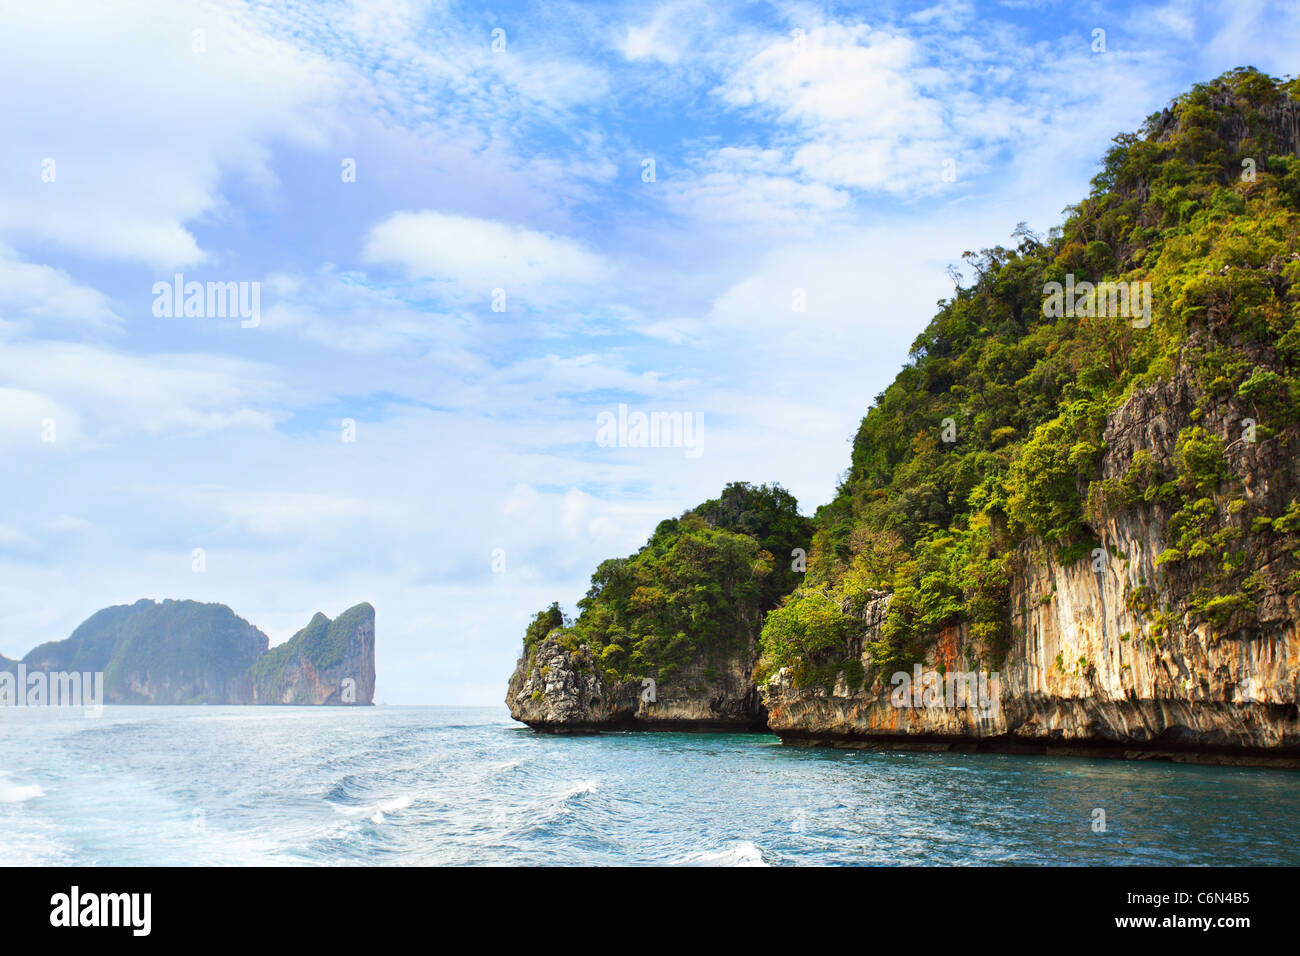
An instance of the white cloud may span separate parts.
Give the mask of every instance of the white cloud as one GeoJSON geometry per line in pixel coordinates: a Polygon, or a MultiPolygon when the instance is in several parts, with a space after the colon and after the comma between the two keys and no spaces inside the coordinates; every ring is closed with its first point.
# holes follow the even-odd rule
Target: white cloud
{"type": "Polygon", "coordinates": [[[636,326],[637,331],[646,336],[663,340],[676,345],[697,343],[703,337],[704,325],[698,319],[685,317],[650,321],[636,326]]]}
{"type": "Polygon", "coordinates": [[[53,329],[82,329],[111,330],[120,326],[120,318],[114,311],[107,297],[97,290],[75,282],[65,271],[48,266],[19,261],[7,250],[0,248],[0,322],[22,327],[27,332],[47,333],[53,329]]]}
{"type": "Polygon", "coordinates": [[[57,342],[8,343],[0,351],[0,380],[12,383],[25,398],[6,404],[6,422],[21,423],[49,408],[58,425],[59,444],[65,444],[79,433],[92,440],[109,440],[132,434],[193,433],[233,427],[271,428],[275,415],[260,406],[282,392],[263,366],[242,360],[204,354],[130,355],[96,346],[57,342]]]}
{"type": "Polygon", "coordinates": [[[629,25],[615,45],[628,60],[656,60],[669,64],[676,64],[682,57],[698,20],[699,6],[694,4],[678,3],[667,3],[657,8],[648,20],[640,25],[629,25]]]}
{"type": "Polygon", "coordinates": [[[396,213],[374,227],[366,239],[363,255],[368,262],[397,266],[413,277],[450,281],[463,291],[487,298],[493,289],[499,287],[591,283],[605,276],[609,270],[604,260],[579,243],[566,237],[499,222],[425,211],[396,213]]]}
{"type": "Polygon", "coordinates": [[[849,206],[851,196],[845,191],[796,173],[788,156],[780,150],[737,147],[724,147],[709,152],[691,162],[692,174],[680,181],[670,180],[662,184],[669,207],[678,213],[716,226],[757,224],[776,229],[818,229],[849,206]]]}
{"type": "Polygon", "coordinates": [[[938,181],[937,169],[950,123],[940,99],[926,89],[942,79],[927,66],[915,41],[906,36],[869,28],[864,24],[828,24],[808,30],[802,38],[775,37],[741,64],[714,92],[728,105],[768,113],[789,126],[802,143],[794,151],[791,167],[827,185],[894,191],[914,187],[919,177],[938,181]],[[927,174],[916,169],[916,164],[928,162],[935,169],[927,174]]]}
{"type": "Polygon", "coordinates": [[[18,454],[25,458],[41,454],[60,454],[81,437],[81,417],[74,409],[36,390],[20,388],[0,387],[0,446],[10,455],[18,454]]]}
{"type": "Polygon", "coordinates": [[[133,0],[109,6],[94,3],[9,5],[5,12],[5,29],[0,32],[0,86],[7,90],[6,135],[0,138],[0,162],[9,172],[0,183],[0,236],[52,241],[79,253],[166,268],[190,265],[206,259],[187,223],[222,212],[222,178],[233,172],[263,183],[270,182],[266,145],[275,140],[320,144],[321,118],[312,107],[335,83],[326,61],[250,29],[231,10],[205,3],[173,3],[166,0],[133,0]],[[206,52],[194,52],[195,30],[201,30],[206,52]]]}
{"type": "Polygon", "coordinates": [[[283,538],[291,536],[300,541],[305,536],[333,536],[356,521],[370,521],[382,517],[394,518],[396,514],[390,507],[374,499],[332,494],[290,491],[264,492],[249,492],[236,488],[223,487],[206,490],[203,494],[210,507],[227,515],[241,531],[251,535],[283,538]]]}
{"type": "Polygon", "coordinates": [[[534,149],[518,151],[501,124],[559,124],[573,108],[586,106],[608,95],[609,81],[603,68],[573,51],[573,39],[559,36],[543,22],[503,18],[496,22],[468,21],[446,3],[397,1],[339,6],[313,2],[262,7],[255,11],[258,24],[277,38],[323,51],[335,65],[347,68],[348,96],[367,113],[434,134],[434,138],[470,144],[474,151],[501,148],[526,163],[540,151],[534,149]],[[505,30],[503,49],[494,47],[493,29],[505,30]]]}
{"type": "Polygon", "coordinates": [[[527,516],[536,508],[541,496],[530,484],[520,483],[514,487],[502,505],[501,511],[504,516],[511,518],[527,516]]]}
{"type": "Polygon", "coordinates": [[[261,327],[266,332],[288,334],[344,352],[355,354],[419,349],[438,352],[444,362],[458,361],[470,367],[479,364],[470,354],[474,325],[473,317],[462,311],[448,311],[435,301],[436,289],[388,287],[374,282],[361,272],[343,272],[327,265],[308,275],[272,274],[263,283],[264,302],[261,327]]]}

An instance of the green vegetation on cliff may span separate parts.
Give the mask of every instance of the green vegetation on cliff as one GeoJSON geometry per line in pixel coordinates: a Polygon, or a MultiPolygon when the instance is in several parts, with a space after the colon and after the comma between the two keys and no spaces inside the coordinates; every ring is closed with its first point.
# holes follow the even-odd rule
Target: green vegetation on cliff
{"type": "MultiPolygon", "coordinates": [[[[81,623],[67,640],[42,644],[22,658],[29,668],[53,672],[103,672],[107,697],[118,702],[142,702],[148,699],[136,689],[149,682],[168,681],[174,685],[207,686],[216,695],[236,681],[267,650],[267,637],[224,605],[182,600],[166,600],[160,603],[144,599],[133,604],[105,608],[81,623]]],[[[183,703],[204,703],[204,696],[177,701],[183,703]]]]}
{"type": "Polygon", "coordinates": [[[659,524],[648,543],[631,557],[607,560],[596,569],[587,595],[579,603],[579,618],[569,626],[557,604],[539,613],[530,625],[525,640],[529,650],[559,628],[561,640],[572,649],[587,643],[604,671],[622,679],[672,675],[690,662],[706,660],[714,653],[733,652],[738,643],[754,641],[763,618],[798,581],[791,567],[794,548],[808,549],[812,531],[811,520],[799,515],[795,498],[779,486],[732,483],[717,498],[659,524]]]}
{"type": "Polygon", "coordinates": [[[253,680],[265,689],[280,684],[286,664],[297,656],[302,656],[318,673],[342,663],[349,641],[363,622],[375,612],[369,603],[361,603],[347,610],[332,621],[320,611],[315,614],[308,625],[287,641],[271,649],[261,656],[252,667],[253,680]]]}
{"type": "Polygon", "coordinates": [[[1253,462],[1295,459],[1300,414],[1300,81],[1280,82],[1249,68],[1197,86],[1147,121],[1140,133],[1116,136],[1086,197],[1044,238],[1018,226],[1013,245],[962,254],[974,277],[940,305],[894,382],[877,397],[855,436],[851,463],[834,499],[816,512],[806,575],[790,570],[789,548],[805,546],[807,527],[790,502],[771,500],[750,509],[750,496],[777,492],[735,484],[719,499],[662,524],[638,555],[602,563],[571,627],[555,605],[532,622],[529,642],[558,630],[572,647],[589,643],[606,669],[632,677],[697,658],[702,650],[752,632],[755,612],[764,613],[759,677],[790,666],[796,684],[828,684],[842,673],[855,687],[917,661],[944,627],[966,625],[968,658],[996,668],[1012,637],[1011,581],[1020,549],[1047,549],[1066,564],[1092,555],[1107,521],[1136,506],[1163,508],[1171,541],[1158,562],[1162,575],[1181,574],[1181,590],[1148,581],[1129,597],[1156,641],[1174,621],[1209,622],[1217,633],[1249,631],[1261,592],[1300,585],[1300,506],[1294,481],[1248,498],[1233,458],[1248,441],[1253,462]],[[1135,448],[1121,475],[1103,475],[1108,421],[1141,392],[1177,431],[1164,452],[1135,448]],[[866,674],[855,647],[869,603],[892,594],[866,674]]]}
{"type": "Polygon", "coordinates": [[[1250,604],[1240,589],[1263,584],[1241,580],[1241,528],[1213,497],[1231,492],[1223,439],[1196,426],[1183,429],[1174,458],[1160,463],[1139,451],[1124,481],[1100,481],[1106,419],[1138,389],[1190,372],[1200,403],[1191,416],[1232,421],[1234,406],[1253,412],[1258,442],[1288,442],[1300,408],[1300,253],[1300,161],[1281,131],[1298,129],[1297,88],[1244,68],[1197,87],[1148,121],[1141,135],[1117,136],[1089,195],[1045,240],[1019,227],[1016,246],[964,254],[975,280],[948,299],[912,347],[907,365],[869,411],[856,435],[850,469],[834,500],[820,510],[807,581],[769,618],[763,632],[764,671],[792,665],[797,682],[825,682],[852,659],[847,642],[856,606],[879,591],[893,592],[880,646],[871,648],[879,674],[918,660],[937,630],[960,621],[969,624],[973,658],[997,662],[1009,633],[1009,559],[1023,541],[1043,541],[1067,562],[1090,554],[1108,511],[1155,499],[1184,503],[1169,524],[1179,543],[1164,561],[1207,558],[1205,586],[1184,610],[1220,619],[1250,604]],[[1150,283],[1149,316],[1132,307],[1122,315],[1104,292],[1075,296],[1075,309],[1043,307],[1049,292],[1103,282],[1150,283]]]}
{"type": "MultiPolygon", "coordinates": [[[[101,609],[76,628],[69,638],[39,645],[21,659],[30,671],[59,672],[103,672],[105,699],[113,703],[223,704],[253,702],[256,682],[263,702],[278,701],[282,695],[286,664],[299,656],[311,664],[318,676],[344,662],[359,631],[373,620],[374,608],[364,602],[346,611],[332,622],[320,612],[288,642],[268,650],[268,637],[225,605],[184,600],[142,601],[101,609]]],[[[363,694],[373,688],[373,660],[358,661],[356,678],[363,694]]],[[[0,656],[0,670],[14,671],[18,663],[0,656]]]]}

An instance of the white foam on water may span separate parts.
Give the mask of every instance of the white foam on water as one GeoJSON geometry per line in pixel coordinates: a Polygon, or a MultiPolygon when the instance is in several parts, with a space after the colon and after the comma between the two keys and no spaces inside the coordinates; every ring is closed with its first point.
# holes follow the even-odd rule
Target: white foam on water
{"type": "Polygon", "coordinates": [[[559,798],[561,802],[568,801],[576,797],[588,794],[593,794],[597,792],[597,782],[592,780],[578,782],[572,786],[559,798]]]}
{"type": "Polygon", "coordinates": [[[698,866],[750,866],[761,867],[770,865],[764,858],[761,849],[753,843],[747,841],[738,843],[716,851],[701,851],[688,854],[677,861],[679,865],[698,866]]]}
{"type": "Polygon", "coordinates": [[[375,813],[369,818],[374,825],[383,825],[386,821],[385,814],[392,814],[410,807],[414,801],[411,796],[403,795],[380,804],[375,809],[375,813]]]}
{"type": "Polygon", "coordinates": [[[409,808],[414,802],[414,797],[410,795],[401,795],[376,804],[365,807],[344,807],[333,803],[329,804],[336,813],[353,820],[366,819],[376,825],[381,825],[387,822],[387,815],[393,814],[409,808]]]}
{"type": "Polygon", "coordinates": [[[31,784],[26,785],[10,783],[0,777],[0,803],[12,804],[25,802],[45,795],[45,791],[39,785],[31,784]]]}
{"type": "Polygon", "coordinates": [[[414,797],[407,795],[402,795],[379,805],[378,809],[380,812],[393,813],[410,807],[414,801],[414,797]]]}

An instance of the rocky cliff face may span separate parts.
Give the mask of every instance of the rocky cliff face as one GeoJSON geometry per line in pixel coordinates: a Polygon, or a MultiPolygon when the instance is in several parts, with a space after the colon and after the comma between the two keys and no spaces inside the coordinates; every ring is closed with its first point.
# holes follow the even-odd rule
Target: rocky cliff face
{"type": "Polygon", "coordinates": [[[707,662],[698,661],[672,676],[657,681],[627,682],[607,679],[597,666],[591,650],[586,644],[570,650],[555,636],[544,639],[533,649],[526,648],[510,680],[506,700],[512,717],[538,730],[557,732],[586,732],[621,729],[736,730],[763,729],[765,714],[751,675],[754,667],[756,650],[752,641],[707,662]]]}
{"type": "MultiPolygon", "coordinates": [[[[1249,532],[1256,517],[1280,511],[1300,488],[1300,465],[1280,441],[1264,443],[1236,442],[1227,457],[1241,493],[1210,495],[1216,526],[1241,529],[1244,563],[1235,573],[1258,582],[1251,614],[1201,615],[1191,612],[1200,584],[1214,572],[1219,553],[1198,560],[1157,563],[1171,543],[1170,520],[1180,502],[1153,500],[1096,521],[1097,550],[1065,564],[1049,546],[1027,544],[1018,551],[1011,591],[1012,639],[1000,661],[973,646],[963,625],[936,634],[921,669],[927,672],[997,671],[996,706],[984,709],[948,699],[917,707],[915,696],[896,706],[887,677],[854,691],[841,676],[834,687],[795,688],[784,670],[762,688],[772,730],[791,743],[1044,751],[1132,757],[1155,756],[1213,762],[1281,762],[1300,767],[1300,600],[1284,579],[1285,564],[1276,537],[1249,532]]],[[[1102,477],[1121,480],[1138,450],[1164,461],[1174,456],[1176,435],[1191,421],[1200,398],[1188,375],[1178,375],[1134,396],[1108,419],[1102,477]]],[[[867,607],[854,649],[869,673],[873,662],[865,648],[879,638],[890,596],[883,594],[867,607]]],[[[1228,405],[1200,420],[1228,443],[1241,433],[1241,414],[1228,405]]]]}
{"type": "MultiPolygon", "coordinates": [[[[506,697],[513,717],[541,730],[768,728],[788,743],[1066,753],[1241,763],[1300,763],[1300,599],[1288,585],[1284,545],[1277,536],[1251,530],[1260,516],[1278,514],[1300,491],[1300,462],[1287,450],[1300,440],[1300,426],[1291,423],[1267,442],[1239,440],[1247,410],[1232,402],[1209,404],[1187,368],[1136,393],[1107,419],[1100,478],[1122,483],[1142,453],[1159,463],[1175,459],[1179,434],[1195,421],[1226,445],[1227,478],[1202,509],[1208,528],[1226,530],[1243,557],[1231,580],[1254,580],[1251,612],[1197,613],[1196,602],[1202,583],[1219,573],[1219,552],[1172,562],[1158,561],[1175,539],[1170,527],[1186,497],[1178,494],[1099,510],[1091,516],[1096,547],[1072,561],[1041,541],[1022,545],[1015,556],[1010,598],[1012,624],[1010,645],[995,651],[972,641],[964,623],[947,627],[929,639],[920,675],[996,674],[985,699],[908,696],[900,707],[890,675],[877,675],[868,686],[852,687],[842,672],[832,686],[795,687],[786,669],[757,689],[752,680],[757,652],[752,642],[710,666],[697,661],[676,680],[649,687],[606,679],[589,646],[568,649],[556,634],[520,657],[506,697]]],[[[881,591],[859,614],[860,625],[850,651],[871,675],[891,596],[881,591]]]]}
{"type": "MultiPolygon", "coordinates": [[[[1030,610],[993,682],[992,705],[984,709],[976,700],[936,699],[932,707],[908,698],[900,707],[891,699],[892,685],[879,683],[856,692],[841,677],[833,688],[793,688],[784,669],[762,688],[770,729],[788,743],[915,749],[982,750],[1144,758],[1155,757],[1202,762],[1300,764],[1300,723],[1297,719],[1296,700],[1299,637],[1293,627],[1288,634],[1212,642],[1196,632],[1168,647],[1153,647],[1139,636],[1143,633],[1114,592],[1104,597],[1088,565],[1063,568],[1051,560],[1029,569],[1018,579],[1017,597],[1052,593],[1051,601],[1030,610]]],[[[922,668],[941,675],[982,670],[987,663],[968,657],[965,628],[959,626],[940,632],[922,668]]],[[[878,622],[864,629],[861,642],[879,640],[878,622]]],[[[872,614],[882,618],[889,596],[881,598],[872,614]]]]}
{"type": "Polygon", "coordinates": [[[335,705],[372,705],[375,682],[374,659],[374,608],[367,602],[348,610],[332,621],[318,611],[308,626],[284,644],[272,649],[252,667],[252,702],[260,704],[335,705]]]}

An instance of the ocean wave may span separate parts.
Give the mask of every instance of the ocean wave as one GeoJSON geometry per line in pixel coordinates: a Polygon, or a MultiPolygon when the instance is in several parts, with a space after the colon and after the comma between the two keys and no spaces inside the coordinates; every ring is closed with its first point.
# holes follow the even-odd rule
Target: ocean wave
{"type": "Polygon", "coordinates": [[[768,747],[764,738],[744,735],[704,742],[715,758],[696,757],[698,738],[630,734],[616,739],[565,740],[493,729],[442,735],[437,710],[380,708],[342,732],[343,714],[321,711],[312,725],[295,710],[288,723],[234,720],[177,748],[178,721],[171,710],[130,709],[149,735],[106,742],[81,714],[62,718],[75,732],[0,734],[0,865],[203,866],[410,863],[584,865],[638,863],[713,866],[972,863],[1201,864],[1227,859],[1256,866],[1300,863],[1300,846],[1284,838],[1300,820],[1300,792],[1270,771],[1182,767],[1175,782],[1159,767],[1081,763],[1075,776],[1064,778],[1055,764],[973,754],[814,760],[801,748],[768,747]],[[1126,831],[1122,840],[1095,841],[1079,834],[1072,795],[1086,770],[1092,800],[1117,787],[1149,825],[1172,795],[1181,800],[1179,821],[1195,838],[1173,839],[1174,825],[1126,831]],[[417,752],[394,757],[387,749],[405,725],[424,736],[417,752]],[[950,787],[948,769],[956,762],[980,772],[964,774],[962,795],[950,787]],[[799,787],[821,795],[797,827],[799,787]],[[1269,826],[1258,819],[1260,792],[1268,794],[1269,826]]]}
{"type": "Polygon", "coordinates": [[[586,781],[581,781],[573,785],[559,797],[557,802],[562,803],[567,803],[577,798],[596,793],[598,788],[596,780],[588,780],[586,781]]]}
{"type": "Polygon", "coordinates": [[[770,865],[764,857],[761,849],[752,842],[740,842],[717,851],[699,851],[688,854],[676,861],[678,865],[695,866],[752,866],[761,867],[770,865]]]}
{"type": "Polygon", "coordinates": [[[384,824],[387,820],[387,815],[395,814],[412,806],[415,801],[415,797],[408,795],[400,795],[375,804],[349,807],[341,806],[335,802],[330,801],[330,805],[335,812],[351,820],[361,820],[366,819],[376,826],[384,824]]]}
{"type": "Polygon", "coordinates": [[[332,804],[347,803],[355,803],[359,801],[364,793],[365,787],[357,778],[349,774],[344,776],[327,791],[324,797],[325,801],[332,804]]]}
{"type": "Polygon", "coordinates": [[[410,807],[414,803],[414,798],[408,795],[403,795],[379,804],[370,819],[373,824],[380,825],[386,822],[385,814],[393,814],[410,807]]]}
{"type": "Polygon", "coordinates": [[[45,796],[45,791],[39,785],[31,784],[24,785],[10,783],[0,778],[0,803],[23,803],[31,799],[45,796]]]}

